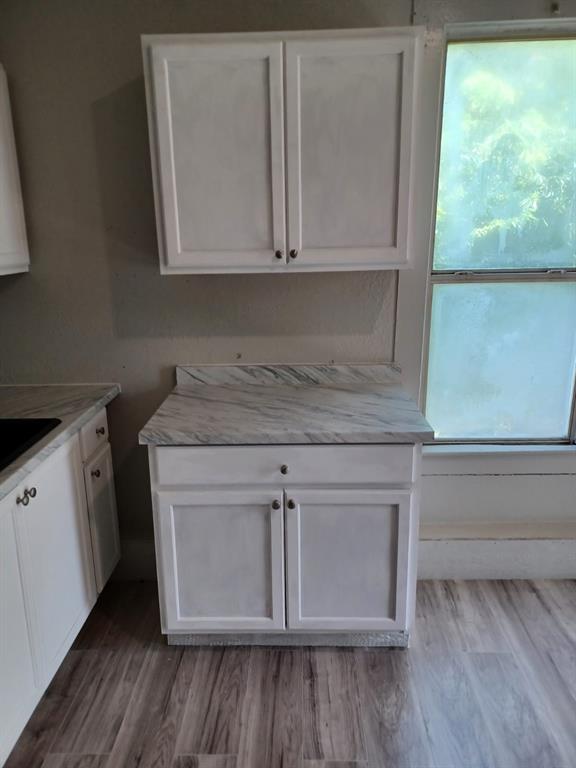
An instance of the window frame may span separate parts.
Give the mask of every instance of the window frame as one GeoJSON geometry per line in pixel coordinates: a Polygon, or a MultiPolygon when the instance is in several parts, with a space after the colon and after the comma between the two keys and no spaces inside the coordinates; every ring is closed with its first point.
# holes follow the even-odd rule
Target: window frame
{"type": "MultiPolygon", "coordinates": [[[[427,220],[421,215],[415,231],[416,251],[423,253],[411,271],[400,272],[398,283],[395,359],[403,369],[407,387],[424,411],[425,407],[429,352],[432,292],[434,284],[493,282],[576,282],[576,268],[557,269],[497,270],[453,270],[433,271],[434,239],[438,190],[447,49],[450,42],[563,39],[576,37],[576,19],[553,19],[530,21],[463,23],[446,25],[443,30],[427,34],[425,50],[426,65],[422,68],[420,80],[420,97],[423,102],[427,94],[432,94],[422,106],[420,129],[416,135],[416,164],[421,170],[421,196],[426,199],[430,215],[427,220]],[[432,162],[425,160],[431,156],[432,162]]],[[[503,452],[526,453],[533,459],[535,450],[576,453],[576,383],[574,384],[568,437],[564,439],[489,439],[483,438],[437,439],[425,448],[425,453],[469,454],[472,460],[482,448],[484,457],[492,450],[495,458],[503,452]]]]}

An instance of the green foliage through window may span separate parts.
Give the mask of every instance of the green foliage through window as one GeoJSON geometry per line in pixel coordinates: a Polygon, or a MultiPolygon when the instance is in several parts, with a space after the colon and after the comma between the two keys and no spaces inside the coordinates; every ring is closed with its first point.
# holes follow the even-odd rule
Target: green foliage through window
{"type": "Polygon", "coordinates": [[[434,258],[434,270],[576,268],[576,40],[527,41],[458,43],[448,45],[434,258]]]}

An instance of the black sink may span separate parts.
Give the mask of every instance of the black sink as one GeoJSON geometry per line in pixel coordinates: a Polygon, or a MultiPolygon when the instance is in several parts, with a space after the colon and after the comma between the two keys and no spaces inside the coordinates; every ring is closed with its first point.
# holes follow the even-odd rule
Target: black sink
{"type": "Polygon", "coordinates": [[[0,471],[6,467],[27,450],[61,423],[61,419],[53,418],[0,418],[0,471]]]}

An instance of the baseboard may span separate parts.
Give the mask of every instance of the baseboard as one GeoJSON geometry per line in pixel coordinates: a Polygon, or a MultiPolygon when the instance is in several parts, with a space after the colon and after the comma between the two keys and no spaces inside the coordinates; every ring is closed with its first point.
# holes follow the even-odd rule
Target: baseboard
{"type": "MultiPolygon", "coordinates": [[[[527,538],[521,536],[517,538],[468,538],[424,539],[419,542],[419,556],[418,579],[503,579],[576,578],[576,539],[527,538]]],[[[134,539],[122,541],[122,557],[113,577],[117,580],[150,580],[156,578],[154,542],[148,539],[134,539]]]]}
{"type": "Polygon", "coordinates": [[[418,579],[549,579],[576,578],[576,541],[572,539],[450,539],[422,540],[419,544],[419,556],[418,579]]]}

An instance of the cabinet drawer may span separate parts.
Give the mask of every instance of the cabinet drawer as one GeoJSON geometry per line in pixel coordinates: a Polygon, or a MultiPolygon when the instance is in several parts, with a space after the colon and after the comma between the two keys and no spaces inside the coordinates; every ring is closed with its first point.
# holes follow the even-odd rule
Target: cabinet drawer
{"type": "Polygon", "coordinates": [[[286,446],[252,447],[183,447],[161,446],[150,450],[152,483],[163,486],[206,485],[267,484],[286,486],[308,484],[325,484],[412,483],[414,445],[385,445],[379,446],[286,446]]]}
{"type": "Polygon", "coordinates": [[[103,408],[81,429],[80,434],[82,457],[84,461],[88,460],[92,454],[107,442],[109,436],[106,409],[103,408]]]}

